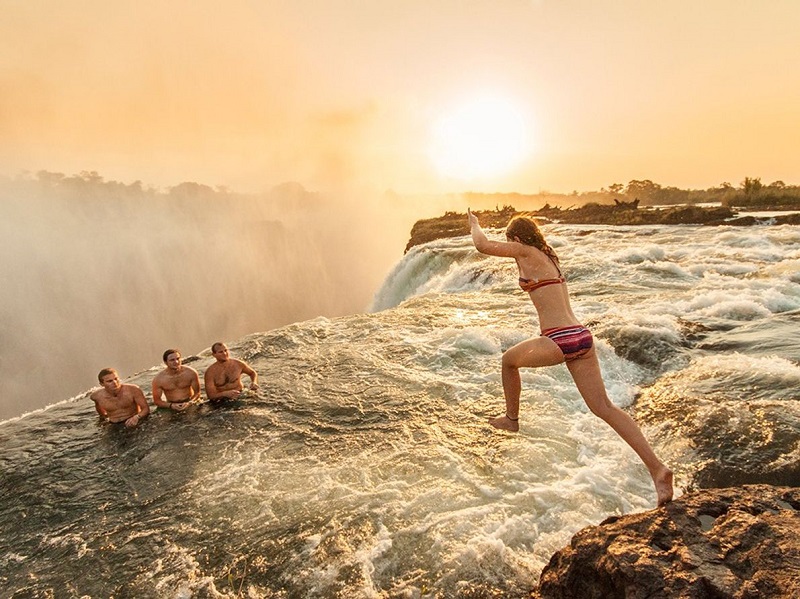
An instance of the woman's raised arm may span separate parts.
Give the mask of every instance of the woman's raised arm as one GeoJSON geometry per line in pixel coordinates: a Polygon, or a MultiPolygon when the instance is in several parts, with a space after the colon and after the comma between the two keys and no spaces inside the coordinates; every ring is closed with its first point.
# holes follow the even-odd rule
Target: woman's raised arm
{"type": "Polygon", "coordinates": [[[469,208],[467,212],[473,243],[478,251],[485,254],[494,256],[515,258],[521,256],[525,250],[525,246],[517,242],[510,242],[492,241],[487,238],[480,225],[477,217],[469,208]]]}

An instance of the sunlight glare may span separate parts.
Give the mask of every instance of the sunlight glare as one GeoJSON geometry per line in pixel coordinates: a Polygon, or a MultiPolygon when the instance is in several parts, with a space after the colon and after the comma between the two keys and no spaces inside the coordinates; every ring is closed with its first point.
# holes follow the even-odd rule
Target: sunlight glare
{"type": "Polygon", "coordinates": [[[435,123],[430,154],[435,167],[443,176],[464,180],[469,180],[494,177],[510,171],[524,159],[528,149],[526,125],[521,111],[506,99],[492,96],[482,96],[462,104],[442,117],[435,123]]]}

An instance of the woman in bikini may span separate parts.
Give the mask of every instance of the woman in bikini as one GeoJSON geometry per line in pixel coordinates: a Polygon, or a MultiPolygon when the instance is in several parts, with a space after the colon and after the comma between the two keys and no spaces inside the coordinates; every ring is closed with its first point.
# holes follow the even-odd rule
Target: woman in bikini
{"type": "Polygon", "coordinates": [[[571,309],[566,282],[561,272],[557,255],[544,239],[538,227],[531,218],[514,217],[506,228],[506,242],[489,240],[481,228],[477,217],[468,210],[468,216],[473,242],[477,250],[484,254],[515,259],[519,270],[519,285],[529,295],[537,312],[541,329],[541,336],[524,341],[507,350],[502,357],[502,380],[506,405],[506,414],[489,421],[494,428],[515,432],[519,431],[519,406],[521,390],[520,368],[548,366],[565,363],[582,397],[592,412],[606,422],[625,440],[644,462],[654,482],[659,506],[669,502],[673,496],[672,472],[655,454],[636,423],[627,413],[612,403],[607,396],[591,334],[577,319],[571,309]]]}

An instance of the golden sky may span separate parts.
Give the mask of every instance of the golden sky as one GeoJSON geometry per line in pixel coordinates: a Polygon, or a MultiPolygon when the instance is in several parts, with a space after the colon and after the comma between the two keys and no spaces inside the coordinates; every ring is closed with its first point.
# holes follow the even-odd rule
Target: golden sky
{"type": "Polygon", "coordinates": [[[643,0],[229,0],[0,0],[0,175],[45,169],[70,174],[92,169],[109,179],[168,187],[187,180],[252,192],[291,180],[313,189],[348,188],[405,193],[473,191],[565,192],[595,190],[613,183],[648,178],[663,185],[702,189],[727,182],[737,185],[747,176],[800,185],[800,3],[796,0],[719,0],[662,2],[643,0]],[[442,155],[467,150],[472,161],[448,170],[442,168],[442,155]],[[476,167],[507,151],[513,154],[490,173],[476,167]],[[497,100],[487,112],[469,111],[482,97],[497,100]],[[463,137],[474,124],[481,124],[490,138],[463,137]],[[525,138],[490,137],[510,127],[525,138]],[[512,113],[512,120],[498,121],[492,111],[512,113]]]}

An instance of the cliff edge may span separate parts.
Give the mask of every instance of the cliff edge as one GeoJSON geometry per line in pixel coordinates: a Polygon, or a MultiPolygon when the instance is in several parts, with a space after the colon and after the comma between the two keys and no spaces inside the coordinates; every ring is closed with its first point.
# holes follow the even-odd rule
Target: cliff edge
{"type": "Polygon", "coordinates": [[[536,599],[658,599],[662,598],[755,599],[800,597],[800,488],[763,485],[746,485],[741,487],[701,490],[676,499],[665,507],[642,513],[610,518],[598,525],[582,529],[572,539],[570,545],[556,552],[542,572],[539,585],[530,596],[536,599]]]}
{"type": "MultiPolygon", "coordinates": [[[[800,224],[800,213],[789,214],[772,217],[740,216],[728,207],[677,206],[667,208],[639,209],[637,201],[627,203],[618,201],[613,205],[588,204],[577,208],[564,209],[547,205],[536,211],[519,212],[509,205],[501,209],[476,212],[483,228],[504,228],[512,217],[518,215],[530,216],[539,221],[569,224],[636,225],[660,225],[693,224],[742,226],[761,225],[800,224]]],[[[412,228],[405,252],[409,251],[414,246],[437,239],[467,235],[469,231],[466,213],[446,212],[444,216],[417,221],[412,228]]]]}

